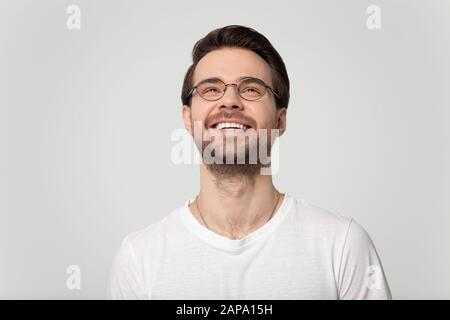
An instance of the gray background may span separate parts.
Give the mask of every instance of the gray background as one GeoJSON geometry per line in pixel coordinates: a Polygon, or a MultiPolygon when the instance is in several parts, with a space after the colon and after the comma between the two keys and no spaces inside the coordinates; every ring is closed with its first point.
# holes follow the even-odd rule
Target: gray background
{"type": "Polygon", "coordinates": [[[394,298],[401,299],[450,298],[450,152],[449,77],[450,1],[323,1],[222,1],[215,5],[210,1],[48,1],[0,0],[0,298],[103,299],[112,259],[124,235],[157,221],[195,195],[199,186],[197,165],[176,165],[171,162],[171,131],[182,127],[180,93],[182,79],[189,64],[193,43],[212,29],[229,24],[242,24],[252,27],[266,35],[284,58],[291,79],[292,97],[288,112],[288,128],[280,143],[280,170],[273,180],[279,189],[327,209],[355,218],[370,234],[380,255],[394,298]],[[81,290],[66,289],[66,267],[73,264],[81,267],[81,290]],[[381,7],[381,30],[367,30],[366,9],[371,3],[381,7]],[[68,30],[66,9],[71,3],[81,7],[81,30],[68,30]]]}

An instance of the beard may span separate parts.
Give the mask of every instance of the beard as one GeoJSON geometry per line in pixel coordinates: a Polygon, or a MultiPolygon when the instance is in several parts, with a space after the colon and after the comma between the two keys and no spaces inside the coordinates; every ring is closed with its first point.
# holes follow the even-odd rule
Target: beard
{"type": "Polygon", "coordinates": [[[220,180],[224,179],[231,180],[246,178],[253,178],[261,173],[261,169],[270,166],[270,159],[272,142],[273,136],[270,130],[261,135],[261,131],[257,132],[252,129],[248,129],[245,133],[231,134],[227,132],[219,130],[207,130],[205,135],[200,134],[201,139],[194,139],[207,170],[220,180]]]}
{"type": "MultiPolygon", "coordinates": [[[[259,174],[260,170],[263,166],[258,155],[256,163],[251,163],[250,158],[250,152],[257,152],[258,149],[256,144],[241,146],[236,144],[224,143],[211,151],[211,157],[220,161],[216,161],[211,163],[206,163],[206,168],[214,175],[222,178],[243,177],[253,177],[259,174]],[[220,148],[225,149],[225,152],[220,152],[220,148]],[[242,159],[245,160],[240,163],[242,159]]],[[[210,144],[215,142],[208,143],[207,141],[202,144],[202,156],[205,161],[205,152],[210,144]]],[[[237,139],[233,139],[235,143],[237,139]]]]}

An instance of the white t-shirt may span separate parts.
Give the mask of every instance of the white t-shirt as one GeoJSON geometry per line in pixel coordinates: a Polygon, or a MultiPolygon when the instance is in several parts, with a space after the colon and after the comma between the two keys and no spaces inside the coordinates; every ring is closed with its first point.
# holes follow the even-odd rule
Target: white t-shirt
{"type": "Polygon", "coordinates": [[[351,218],[330,212],[286,193],[281,205],[272,218],[261,227],[242,239],[233,240],[211,231],[197,221],[188,207],[192,199],[157,222],[142,230],[134,232],[125,237],[114,259],[107,290],[107,299],[332,299],[391,299],[391,293],[380,260],[373,243],[364,228],[351,218]]]}

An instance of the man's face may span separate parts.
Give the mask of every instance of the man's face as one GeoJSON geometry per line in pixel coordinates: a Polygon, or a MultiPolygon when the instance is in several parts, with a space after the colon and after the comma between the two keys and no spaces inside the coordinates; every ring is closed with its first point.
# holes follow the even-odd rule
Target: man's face
{"type": "MultiPolygon", "coordinates": [[[[270,137],[270,129],[280,129],[279,135],[283,134],[285,127],[286,108],[276,109],[275,97],[269,89],[258,101],[248,101],[240,97],[235,86],[227,86],[224,96],[216,101],[208,101],[204,99],[195,91],[192,97],[191,107],[183,106],[183,117],[186,128],[194,136],[194,125],[201,124],[201,136],[203,141],[201,147],[203,152],[208,144],[214,144],[210,148],[222,148],[224,163],[226,156],[232,153],[232,158],[237,159],[240,153],[245,153],[247,163],[249,150],[260,144],[258,136],[261,131],[267,130],[268,136],[269,151],[271,146],[270,137]],[[219,130],[216,126],[217,122],[229,122],[246,124],[251,130],[245,134],[244,130],[220,129],[221,139],[215,139],[219,130]],[[255,135],[248,134],[253,130],[255,135]],[[244,134],[248,138],[241,138],[244,134]]],[[[204,79],[219,78],[225,83],[233,83],[238,84],[240,79],[244,77],[250,77],[260,79],[273,88],[271,68],[259,55],[251,51],[239,48],[223,48],[209,53],[199,61],[194,72],[193,81],[194,86],[204,79]]]]}

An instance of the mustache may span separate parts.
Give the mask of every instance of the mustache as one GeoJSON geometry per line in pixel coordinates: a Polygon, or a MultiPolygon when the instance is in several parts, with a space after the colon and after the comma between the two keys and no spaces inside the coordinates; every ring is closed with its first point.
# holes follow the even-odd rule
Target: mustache
{"type": "Polygon", "coordinates": [[[219,120],[222,120],[233,119],[241,121],[241,122],[250,124],[251,127],[254,128],[256,127],[256,121],[251,118],[244,115],[240,112],[221,111],[221,112],[207,119],[205,124],[207,128],[209,128],[211,124],[219,120]]]}

